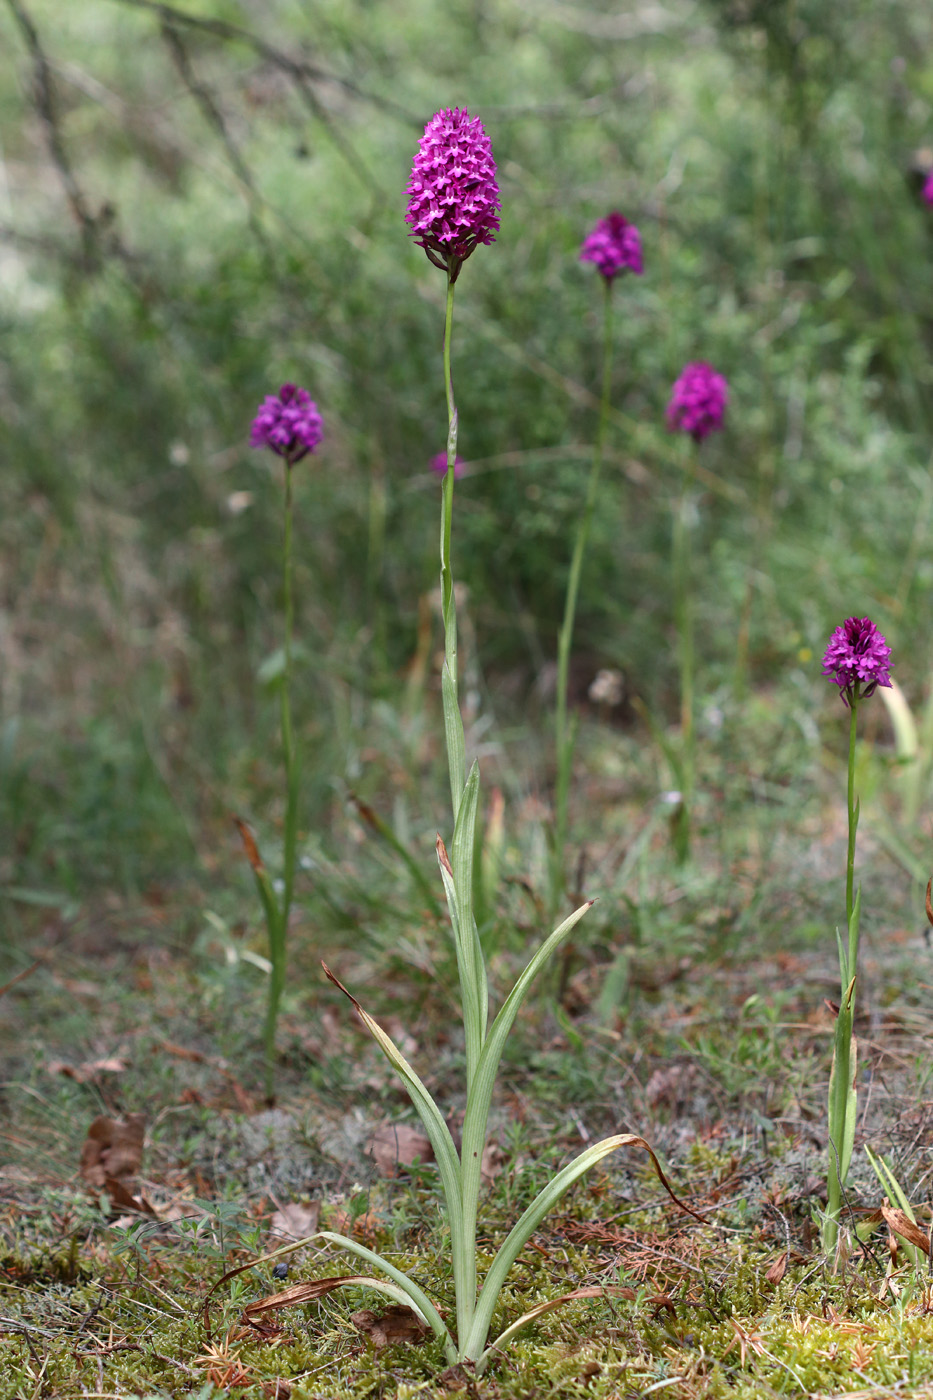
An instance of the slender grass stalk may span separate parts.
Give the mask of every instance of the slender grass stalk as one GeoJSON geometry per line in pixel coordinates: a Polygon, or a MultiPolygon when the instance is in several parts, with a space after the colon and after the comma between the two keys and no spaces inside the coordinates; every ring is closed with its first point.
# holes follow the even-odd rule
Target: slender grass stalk
{"type": "Polygon", "coordinates": [[[576,723],[568,723],[568,699],[569,667],[577,603],[583,563],[587,547],[599,484],[610,405],[613,335],[613,278],[603,278],[604,301],[601,402],[592,462],[583,511],[578,524],[568,579],[563,620],[558,639],[558,659],[555,725],[556,765],[555,807],[551,869],[550,916],[555,917],[565,892],[566,882],[566,847],[570,780],[576,736],[576,723]]]}

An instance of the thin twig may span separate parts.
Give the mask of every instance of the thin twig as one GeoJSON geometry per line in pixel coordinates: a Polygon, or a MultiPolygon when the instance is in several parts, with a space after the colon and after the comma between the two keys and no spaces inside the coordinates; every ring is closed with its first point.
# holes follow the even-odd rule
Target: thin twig
{"type": "Polygon", "coordinates": [[[33,63],[32,86],[34,106],[42,122],[47,150],[63,187],[70,210],[80,230],[85,261],[92,265],[97,263],[99,255],[99,236],[98,221],[92,213],[87,198],[74,173],[63,137],[51,71],[34,22],[20,0],[7,0],[8,6],[21,32],[33,63]]]}

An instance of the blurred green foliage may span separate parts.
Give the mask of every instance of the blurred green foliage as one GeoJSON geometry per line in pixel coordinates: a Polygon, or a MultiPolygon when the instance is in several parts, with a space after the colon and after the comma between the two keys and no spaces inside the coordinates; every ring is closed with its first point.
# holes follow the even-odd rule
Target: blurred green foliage
{"type": "MultiPolygon", "coordinates": [[[[476,669],[502,718],[548,718],[535,683],[551,662],[595,422],[600,295],[577,247],[594,220],[616,206],[641,227],[647,272],[620,287],[614,418],[579,610],[577,651],[626,672],[630,692],[674,718],[668,537],[680,456],[662,421],[669,388],[686,359],[707,358],[730,379],[728,430],[703,445],[706,491],[696,529],[700,686],[712,694],[744,667],[753,686],[779,677],[848,613],[871,613],[891,642],[909,695],[924,679],[908,659],[930,652],[930,455],[933,424],[933,214],[918,194],[933,135],[933,35],[913,0],[857,0],[842,11],[814,1],[708,0],[704,5],[524,4],[519,0],[410,0],[403,6],[227,0],[161,7],[138,0],[18,0],[0,8],[0,159],[0,703],[6,743],[0,799],[0,882],[139,886],[171,874],[230,807],[276,816],[275,707],[257,684],[257,670],[279,643],[280,463],[247,448],[254,405],[287,378],[309,387],[326,417],[326,448],[297,477],[298,722],[309,753],[303,819],[320,827],[343,787],[405,781],[365,756],[380,702],[404,712],[405,685],[436,578],[437,484],[426,464],[446,438],[440,363],[443,280],[406,235],[404,189],[421,126],[438,106],[465,105],[484,119],[500,169],[502,236],[470,262],[459,282],[453,365],[468,474],[456,494],[454,572],[469,586],[476,669]]],[[[419,743],[399,760],[409,779],[438,758],[419,743]]]]}

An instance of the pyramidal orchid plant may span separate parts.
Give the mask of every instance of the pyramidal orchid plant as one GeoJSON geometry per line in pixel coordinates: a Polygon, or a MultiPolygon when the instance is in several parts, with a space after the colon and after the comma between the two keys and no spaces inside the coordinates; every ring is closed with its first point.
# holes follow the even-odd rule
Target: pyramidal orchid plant
{"type": "Polygon", "coordinates": [[[297,806],[300,776],[299,756],[293,731],[290,701],[293,619],[292,566],[292,523],[293,511],[292,468],[318,447],[323,437],[323,421],[316,404],[306,390],[286,382],[276,395],[266,396],[251,425],[251,447],[270,449],[285,462],[284,485],[283,577],[284,628],[279,677],[281,733],[286,793],[282,883],[278,890],[270,878],[253,835],[241,819],[236,820],[253,873],[265,917],[270,963],[269,989],[264,1034],[265,1084],[267,1100],[274,1100],[275,1033],[286,976],[287,933],[294,892],[297,839],[297,806]]]}
{"type": "Polygon", "coordinates": [[[580,261],[594,264],[601,275],[603,290],[602,378],[600,408],[590,473],[583,509],[578,524],[568,578],[562,626],[559,632],[555,724],[556,772],[551,887],[551,914],[555,916],[565,890],[566,869],[565,862],[570,781],[576,735],[575,728],[568,720],[568,694],[569,666],[580,582],[598,490],[610,407],[613,337],[613,294],[616,278],[628,271],[640,276],[644,272],[640,231],[619,212],[615,211],[598,222],[584,240],[579,255],[580,261]]]}
{"type": "Polygon", "coordinates": [[[650,1145],[634,1133],[616,1134],[589,1147],[554,1175],[511,1228],[482,1280],[478,1279],[476,1238],[482,1161],[497,1070],[512,1026],[534,979],[592,904],[589,900],[562,922],[539,946],[496,1014],[491,1018],[486,966],[473,912],[474,838],[479,796],[479,771],[475,761],[467,774],[464,731],[458,698],[456,613],[451,557],[452,511],[456,475],[458,422],[451,373],[451,338],[454,286],[467,258],[498,231],[499,194],[490,141],[480,120],[459,109],[440,110],[426,126],[410,177],[407,222],[432,263],[447,274],[447,294],[443,364],[448,416],[446,469],[441,488],[440,572],[445,643],[442,677],[442,698],[454,829],[448,845],[439,835],[435,846],[449,913],[459,975],[466,1065],[466,1106],[459,1151],[441,1111],[417,1073],[387,1033],[325,966],[326,975],[349,999],[406,1088],[434,1150],[445,1204],[455,1299],[456,1324],[449,1323],[437,1300],[385,1258],[348,1236],[325,1230],[227,1272],[215,1287],[247,1268],[277,1259],[318,1239],[349,1251],[382,1276],[352,1275],[294,1285],[268,1300],[269,1307],[311,1299],[340,1286],[367,1286],[411,1307],[441,1341],[448,1364],[465,1364],[482,1373],[492,1356],[525,1325],[568,1299],[610,1293],[612,1288],[586,1288],[542,1304],[507,1324],[491,1345],[488,1338],[499,1297],[513,1264],[547,1214],[575,1181],[617,1149],[633,1145],[647,1152],[664,1189],[677,1201],[650,1145]]]}
{"type": "Polygon", "coordinates": [[[702,442],[710,433],[723,427],[729,395],[727,380],[706,361],[689,362],[674,383],[666,414],[668,428],[693,440],[685,455],[681,495],[674,509],[672,543],[674,610],[679,655],[681,718],[681,750],[677,759],[668,751],[680,788],[680,800],[673,822],[674,844],[678,860],[682,863],[689,856],[692,809],[695,783],[694,686],[694,652],[690,534],[694,513],[693,490],[696,471],[696,455],[702,442]]]}
{"type": "Polygon", "coordinates": [[[845,894],[846,912],[846,936],[836,929],[840,972],[840,1000],[836,1014],[833,1057],[828,1102],[828,1154],[827,1209],[822,1228],[823,1251],[835,1258],[843,1196],[853,1149],[857,1107],[856,1096],[857,1044],[854,1032],[855,1003],[860,925],[860,890],[853,885],[859,804],[854,792],[857,713],[860,703],[870,697],[879,686],[891,688],[890,671],[891,648],[870,618],[850,617],[832,633],[823,661],[823,675],[839,687],[841,697],[849,712],[849,735],[847,777],[847,803],[848,833],[845,894]]]}

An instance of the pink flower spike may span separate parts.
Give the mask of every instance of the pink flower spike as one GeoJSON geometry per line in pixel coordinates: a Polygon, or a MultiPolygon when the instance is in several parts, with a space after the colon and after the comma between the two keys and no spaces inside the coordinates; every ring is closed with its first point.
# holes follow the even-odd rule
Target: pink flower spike
{"type": "Polygon", "coordinates": [[[869,618],[850,617],[833,632],[823,659],[823,675],[839,687],[844,704],[851,705],[873,694],[877,686],[891,688],[892,683],[889,676],[891,650],[882,634],[869,618]]]}
{"type": "Polygon", "coordinates": [[[251,447],[270,447],[276,454],[284,457],[290,467],[315,450],[323,439],[323,421],[317,406],[307,391],[292,384],[288,383],[281,386],[278,395],[267,396],[259,408],[251,426],[251,447]]]}
{"type": "Polygon", "coordinates": [[[689,433],[697,443],[714,430],[722,428],[725,411],[729,397],[728,385],[725,377],[717,373],[708,362],[691,362],[686,365],[673,387],[671,399],[666,412],[668,425],[671,430],[689,433]]]}
{"type": "Polygon", "coordinates": [[[643,265],[640,235],[638,229],[619,212],[613,212],[598,222],[583,242],[579,256],[580,260],[594,263],[603,277],[609,282],[619,273],[628,270],[637,275],[643,275],[643,265]]]}
{"type": "Polygon", "coordinates": [[[479,244],[491,244],[500,225],[498,214],[501,204],[490,140],[479,118],[470,118],[467,109],[441,109],[427,124],[415,156],[407,192],[409,199],[406,217],[412,235],[432,262],[455,280],[462,265],[479,244]]]}

